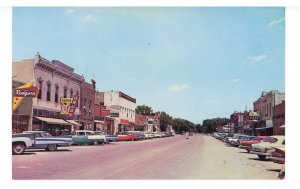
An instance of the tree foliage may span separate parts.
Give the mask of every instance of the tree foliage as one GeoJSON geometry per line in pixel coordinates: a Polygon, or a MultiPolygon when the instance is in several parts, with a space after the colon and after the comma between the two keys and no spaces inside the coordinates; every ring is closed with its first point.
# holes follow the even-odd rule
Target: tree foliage
{"type": "Polygon", "coordinates": [[[153,113],[153,111],[152,107],[151,107],[144,105],[141,105],[137,106],[135,110],[137,114],[148,115],[153,113]]]}
{"type": "Polygon", "coordinates": [[[202,132],[207,133],[216,132],[217,127],[227,125],[229,122],[230,124],[230,119],[226,118],[214,118],[210,119],[207,119],[203,121],[203,124],[201,130],[202,132]]]}

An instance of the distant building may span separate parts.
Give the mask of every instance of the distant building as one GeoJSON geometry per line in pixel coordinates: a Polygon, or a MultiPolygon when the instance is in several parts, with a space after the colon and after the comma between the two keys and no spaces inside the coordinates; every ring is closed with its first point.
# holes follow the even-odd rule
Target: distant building
{"type": "Polygon", "coordinates": [[[104,106],[106,106],[106,108],[110,110],[110,117],[115,119],[114,120],[114,132],[120,132],[134,130],[135,120],[136,99],[131,97],[128,95],[120,91],[111,91],[107,92],[104,92],[104,106]]]}

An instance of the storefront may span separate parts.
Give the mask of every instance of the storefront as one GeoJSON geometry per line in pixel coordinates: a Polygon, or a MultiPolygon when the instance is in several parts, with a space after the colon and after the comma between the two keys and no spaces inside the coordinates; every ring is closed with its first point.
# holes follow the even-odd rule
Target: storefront
{"type": "Polygon", "coordinates": [[[261,136],[269,136],[273,135],[273,125],[272,120],[267,120],[265,121],[261,121],[261,124],[257,127],[255,129],[256,135],[261,136]]]}
{"type": "Polygon", "coordinates": [[[56,136],[63,135],[67,135],[71,134],[73,129],[73,125],[71,123],[67,122],[62,119],[51,118],[47,117],[41,117],[35,116],[33,120],[33,130],[40,130],[49,132],[51,135],[56,136]]]}

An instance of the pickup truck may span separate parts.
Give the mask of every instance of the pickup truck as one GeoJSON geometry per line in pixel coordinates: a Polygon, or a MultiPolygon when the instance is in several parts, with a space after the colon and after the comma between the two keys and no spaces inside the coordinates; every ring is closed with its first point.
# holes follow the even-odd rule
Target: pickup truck
{"type": "Polygon", "coordinates": [[[74,144],[80,145],[87,144],[100,144],[107,143],[106,137],[104,135],[100,135],[93,132],[95,131],[87,130],[77,130],[72,136],[72,137],[74,144]]]}
{"type": "Polygon", "coordinates": [[[45,149],[48,151],[53,151],[57,150],[58,147],[69,146],[73,143],[73,142],[72,138],[68,137],[60,136],[53,136],[46,131],[25,131],[21,134],[19,134],[19,136],[22,136],[22,134],[33,134],[34,136],[33,141],[34,141],[32,146],[29,148],[36,149],[45,149]]]}
{"type": "Polygon", "coordinates": [[[12,154],[16,155],[20,155],[24,153],[26,149],[32,147],[33,143],[34,136],[33,134],[29,134],[25,136],[20,136],[16,134],[13,134],[12,137],[12,154]]]}

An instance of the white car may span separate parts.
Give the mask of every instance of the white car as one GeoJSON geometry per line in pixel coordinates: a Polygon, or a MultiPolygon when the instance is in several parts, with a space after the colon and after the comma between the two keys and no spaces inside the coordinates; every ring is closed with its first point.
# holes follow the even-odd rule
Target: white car
{"type": "Polygon", "coordinates": [[[26,136],[18,137],[17,135],[13,135],[12,142],[12,152],[14,155],[18,155],[23,154],[26,148],[28,148],[32,147],[33,143],[33,140],[29,137],[31,136],[25,137],[26,136]]]}

